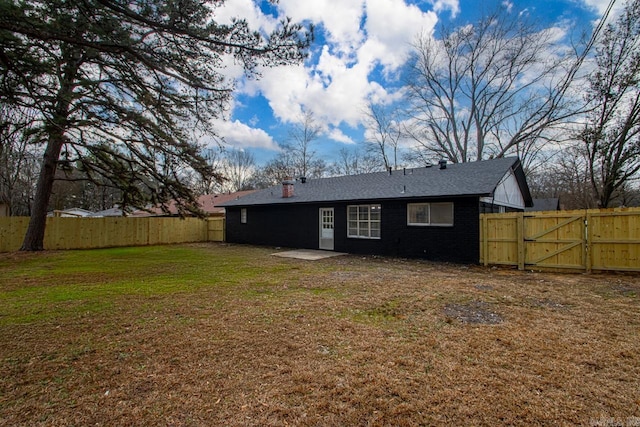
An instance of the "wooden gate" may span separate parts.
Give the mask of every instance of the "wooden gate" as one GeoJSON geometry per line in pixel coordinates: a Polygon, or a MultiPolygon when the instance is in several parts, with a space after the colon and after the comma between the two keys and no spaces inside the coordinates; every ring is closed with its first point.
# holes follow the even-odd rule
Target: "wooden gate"
{"type": "Polygon", "coordinates": [[[640,208],[620,208],[616,209],[537,212],[496,214],[481,214],[480,262],[486,265],[492,264],[515,265],[520,269],[531,268],[546,268],[580,270],[589,272],[595,270],[640,271],[640,208]]]}
{"type": "Polygon", "coordinates": [[[586,266],[585,213],[579,214],[554,212],[548,214],[524,215],[524,267],[546,267],[561,268],[582,269],[586,266]]]}

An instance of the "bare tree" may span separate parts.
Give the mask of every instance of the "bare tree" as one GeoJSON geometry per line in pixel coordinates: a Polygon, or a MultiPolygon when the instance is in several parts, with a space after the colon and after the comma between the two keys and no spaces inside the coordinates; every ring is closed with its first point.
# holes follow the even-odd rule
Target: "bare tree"
{"type": "Polygon", "coordinates": [[[32,113],[3,103],[0,107],[0,201],[8,204],[10,215],[30,215],[37,177],[38,158],[42,153],[37,150],[32,137],[34,118],[32,113]]]}
{"type": "Polygon", "coordinates": [[[290,174],[293,176],[316,177],[321,176],[326,166],[322,160],[316,158],[316,151],[312,149],[312,144],[319,138],[322,129],[317,123],[312,112],[306,110],[300,118],[298,122],[289,130],[288,141],[280,144],[285,156],[289,158],[290,174]]]}
{"type": "Polygon", "coordinates": [[[398,110],[388,105],[377,104],[370,102],[365,112],[366,142],[370,153],[374,154],[380,158],[384,166],[385,170],[394,169],[398,169],[399,151],[399,145],[403,135],[403,131],[398,110]]]}
{"type": "Polygon", "coordinates": [[[527,177],[532,196],[536,198],[549,198],[556,197],[560,199],[562,208],[567,209],[584,209],[597,207],[597,200],[590,183],[585,153],[583,148],[578,145],[574,145],[564,150],[563,155],[556,158],[554,162],[542,165],[534,173],[529,173],[527,177]]]}
{"type": "Polygon", "coordinates": [[[558,139],[557,127],[576,113],[576,106],[565,98],[568,86],[581,61],[573,59],[568,64],[569,52],[558,48],[552,30],[542,29],[526,20],[525,15],[510,12],[503,8],[481,18],[477,23],[456,28],[441,26],[439,40],[425,33],[415,42],[411,76],[407,85],[411,120],[408,133],[416,142],[419,153],[415,158],[431,159],[445,158],[453,162],[475,161],[517,152],[523,159],[534,155],[540,144],[558,139]]]}
{"type": "Polygon", "coordinates": [[[288,177],[293,177],[295,169],[293,157],[291,153],[285,150],[283,151],[275,158],[266,163],[262,168],[260,168],[252,180],[254,188],[266,188],[270,186],[279,184],[288,177]]]}
{"type": "MultiPolygon", "coordinates": [[[[222,187],[224,183],[224,177],[217,174],[211,174],[204,170],[204,174],[194,170],[185,172],[192,188],[197,195],[212,194],[222,191],[222,187]]],[[[223,163],[223,157],[221,149],[218,147],[205,149],[202,154],[203,158],[208,165],[210,170],[220,171],[223,163]]]]}
{"type": "Polygon", "coordinates": [[[256,164],[254,156],[248,151],[237,149],[232,149],[225,152],[222,164],[222,170],[225,180],[223,186],[223,190],[232,192],[250,189],[251,185],[251,181],[256,169],[256,164]]]}
{"type": "Polygon", "coordinates": [[[618,192],[640,172],[640,0],[630,0],[626,4],[622,13],[615,22],[606,27],[597,46],[595,62],[598,68],[589,76],[588,100],[593,108],[589,114],[587,124],[579,136],[585,147],[587,160],[587,168],[592,187],[601,207],[608,207],[613,204],[618,192]]]}
{"type": "Polygon", "coordinates": [[[340,150],[338,158],[329,168],[329,173],[334,176],[354,175],[379,171],[383,170],[383,165],[378,156],[371,153],[367,150],[363,150],[356,146],[351,149],[345,147],[340,150]]]}

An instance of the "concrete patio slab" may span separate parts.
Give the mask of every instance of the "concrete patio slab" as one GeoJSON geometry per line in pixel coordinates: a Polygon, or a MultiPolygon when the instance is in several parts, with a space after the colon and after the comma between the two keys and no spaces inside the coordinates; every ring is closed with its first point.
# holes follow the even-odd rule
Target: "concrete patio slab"
{"type": "Polygon", "coordinates": [[[319,250],[302,249],[298,250],[293,250],[273,253],[272,255],[280,257],[291,258],[306,260],[318,260],[338,256],[343,255],[347,255],[344,253],[336,252],[319,250]]]}

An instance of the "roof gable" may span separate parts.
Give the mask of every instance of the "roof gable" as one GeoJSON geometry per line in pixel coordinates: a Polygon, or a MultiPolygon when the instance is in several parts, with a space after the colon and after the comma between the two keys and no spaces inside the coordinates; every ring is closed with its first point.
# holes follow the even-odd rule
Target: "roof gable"
{"type": "Polygon", "coordinates": [[[509,171],[513,172],[526,204],[530,204],[530,195],[519,158],[501,158],[487,161],[453,164],[447,165],[446,170],[435,166],[356,175],[316,179],[307,179],[305,183],[296,182],[293,197],[283,198],[281,186],[275,186],[245,196],[240,199],[227,202],[221,206],[241,206],[302,203],[362,200],[376,200],[471,196],[487,197],[492,195],[503,178],[509,171]]]}
{"type": "Polygon", "coordinates": [[[526,205],[523,193],[520,187],[519,183],[513,170],[509,169],[500,181],[494,191],[492,196],[481,198],[481,201],[502,206],[506,206],[518,209],[524,209],[526,205]]]}

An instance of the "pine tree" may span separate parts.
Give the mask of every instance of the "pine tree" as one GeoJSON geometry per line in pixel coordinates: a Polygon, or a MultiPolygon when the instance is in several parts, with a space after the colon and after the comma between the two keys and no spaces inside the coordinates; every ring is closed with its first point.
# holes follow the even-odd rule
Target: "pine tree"
{"type": "Polygon", "coordinates": [[[224,57],[230,55],[243,66],[248,76],[256,77],[258,67],[296,63],[302,60],[309,42],[310,30],[286,20],[272,34],[264,35],[250,30],[245,20],[238,19],[227,25],[216,24],[215,11],[224,1],[202,2],[198,0],[0,0],[0,94],[2,102],[36,114],[38,124],[32,128],[34,139],[45,148],[30,223],[21,250],[42,250],[47,208],[56,171],[61,162],[75,166],[90,180],[104,179],[127,195],[127,203],[135,206],[179,200],[181,212],[198,209],[192,191],[181,182],[181,171],[187,168],[216,176],[201,156],[196,136],[204,133],[215,134],[209,123],[225,113],[234,84],[221,73],[224,57]]]}

